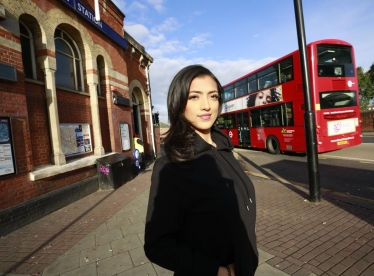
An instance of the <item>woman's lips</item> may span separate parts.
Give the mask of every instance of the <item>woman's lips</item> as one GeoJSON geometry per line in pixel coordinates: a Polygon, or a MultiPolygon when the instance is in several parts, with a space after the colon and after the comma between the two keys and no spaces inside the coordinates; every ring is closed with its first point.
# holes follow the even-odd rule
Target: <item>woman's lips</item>
{"type": "Polygon", "coordinates": [[[202,114],[204,115],[200,115],[199,117],[204,120],[209,120],[211,116],[211,114],[202,114]]]}

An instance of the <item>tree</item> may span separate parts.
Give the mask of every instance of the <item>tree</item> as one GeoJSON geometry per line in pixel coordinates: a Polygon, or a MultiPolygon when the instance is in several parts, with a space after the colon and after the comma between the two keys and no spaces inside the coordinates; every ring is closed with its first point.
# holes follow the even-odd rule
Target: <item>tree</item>
{"type": "Polygon", "coordinates": [[[366,73],[362,67],[358,67],[357,69],[357,73],[359,86],[360,102],[360,106],[361,110],[367,110],[369,105],[372,100],[374,100],[374,62],[367,72],[366,73]]]}

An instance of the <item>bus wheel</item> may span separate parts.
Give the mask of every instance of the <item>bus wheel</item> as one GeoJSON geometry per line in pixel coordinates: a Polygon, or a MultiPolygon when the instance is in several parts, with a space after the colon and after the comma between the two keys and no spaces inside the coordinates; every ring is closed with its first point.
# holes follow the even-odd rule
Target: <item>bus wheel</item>
{"type": "Polygon", "coordinates": [[[278,139],[274,136],[269,136],[266,141],[266,147],[269,153],[276,155],[280,153],[280,147],[278,139]]]}

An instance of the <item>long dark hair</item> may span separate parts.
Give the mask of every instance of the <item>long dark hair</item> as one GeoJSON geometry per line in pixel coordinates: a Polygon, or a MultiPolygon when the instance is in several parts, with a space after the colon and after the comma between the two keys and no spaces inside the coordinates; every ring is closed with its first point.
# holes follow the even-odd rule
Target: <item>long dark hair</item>
{"type": "Polygon", "coordinates": [[[179,71],[173,79],[170,85],[167,98],[168,114],[170,125],[170,127],[164,139],[164,146],[165,152],[169,159],[170,160],[175,163],[181,163],[193,159],[194,155],[194,151],[193,146],[196,134],[190,122],[185,118],[184,113],[187,104],[191,82],[197,77],[208,76],[212,77],[217,84],[217,87],[219,95],[219,115],[221,111],[223,100],[223,88],[218,80],[211,71],[201,65],[190,65],[179,71]]]}

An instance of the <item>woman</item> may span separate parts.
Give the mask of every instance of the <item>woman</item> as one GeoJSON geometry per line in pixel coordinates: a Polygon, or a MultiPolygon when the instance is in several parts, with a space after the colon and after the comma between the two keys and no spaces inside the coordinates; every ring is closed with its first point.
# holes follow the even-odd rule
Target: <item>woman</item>
{"type": "Polygon", "coordinates": [[[259,106],[268,104],[274,102],[280,101],[281,99],[281,93],[277,91],[277,88],[272,88],[270,89],[264,90],[259,92],[255,94],[251,94],[247,99],[247,107],[259,106]]]}
{"type": "Polygon", "coordinates": [[[222,107],[223,90],[217,78],[207,69],[200,65],[192,65],[181,70],[174,78],[170,86],[167,100],[170,128],[164,140],[164,147],[166,155],[156,160],[153,170],[145,230],[145,252],[150,261],[174,272],[176,276],[184,275],[189,276],[245,276],[254,275],[258,262],[255,231],[256,210],[255,193],[253,185],[232,154],[233,145],[229,138],[214,125],[222,107]]]}

